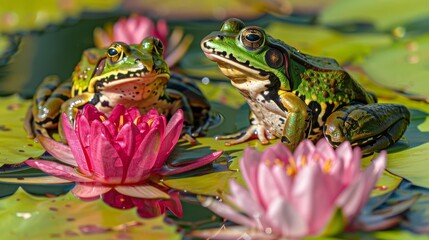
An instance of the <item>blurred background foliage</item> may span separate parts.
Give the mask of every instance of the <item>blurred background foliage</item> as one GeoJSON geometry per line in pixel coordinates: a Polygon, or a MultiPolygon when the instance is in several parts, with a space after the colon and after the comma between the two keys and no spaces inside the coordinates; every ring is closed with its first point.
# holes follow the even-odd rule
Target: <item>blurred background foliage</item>
{"type": "MultiPolygon", "coordinates": [[[[429,86],[429,6],[426,0],[260,0],[218,0],[214,1],[188,0],[60,0],[15,1],[0,0],[0,97],[0,165],[18,164],[11,173],[0,168],[0,188],[4,190],[0,195],[12,197],[0,199],[0,215],[23,212],[16,199],[26,199],[27,203],[42,207],[32,208],[25,211],[40,211],[47,218],[51,218],[50,198],[35,198],[16,188],[20,186],[33,195],[45,195],[53,180],[26,168],[19,164],[29,157],[36,157],[44,152],[33,140],[27,140],[21,127],[26,110],[30,102],[21,99],[29,99],[45,76],[55,74],[65,80],[69,78],[84,49],[93,47],[93,29],[116,21],[119,17],[137,13],[155,19],[166,19],[171,30],[178,27],[194,37],[191,47],[182,60],[172,69],[193,79],[210,99],[214,110],[228,117],[223,123],[210,131],[209,136],[232,132],[247,125],[248,109],[243,98],[220,72],[215,64],[206,59],[199,46],[199,40],[212,31],[218,30],[225,19],[235,17],[243,19],[247,25],[257,25],[263,27],[269,34],[309,54],[334,58],[350,72],[355,79],[377,95],[382,103],[402,103],[412,111],[412,121],[403,139],[389,150],[388,170],[381,179],[363,218],[368,225],[396,220],[399,227],[392,230],[346,235],[347,238],[384,239],[399,239],[415,237],[413,233],[429,233],[429,190],[429,86]],[[206,77],[210,78],[208,83],[200,81],[206,77]]],[[[225,191],[227,180],[232,177],[240,178],[236,170],[244,148],[248,146],[264,149],[256,140],[229,148],[213,168],[201,170],[179,178],[164,180],[168,186],[182,190],[182,199],[185,215],[183,219],[173,219],[184,229],[191,229],[219,224],[219,220],[210,212],[200,206],[190,193],[216,195],[225,191]]],[[[70,228],[76,229],[92,220],[80,216],[91,208],[101,212],[104,218],[113,219],[119,214],[97,203],[81,205],[68,193],[57,201],[71,202],[80,206],[74,214],[65,209],[65,214],[77,215],[76,220],[70,228]]],[[[187,159],[206,153],[208,149],[223,149],[223,142],[209,137],[200,139],[201,145],[195,146],[180,145],[176,151],[186,153],[177,159],[187,159]],[[191,148],[195,153],[182,151],[191,148]]],[[[167,229],[164,233],[173,238],[180,238],[170,227],[160,226],[167,229]]],[[[100,227],[106,229],[121,225],[113,220],[100,227]]],[[[133,221],[136,216],[129,212],[124,212],[124,221],[133,221]]],[[[21,225],[27,231],[40,228],[37,224],[21,225]]],[[[6,218],[8,227],[19,223],[14,218],[6,218]]],[[[104,231],[102,236],[117,236],[117,231],[104,231]]],[[[55,186],[66,191],[70,190],[70,184],[55,186]]],[[[51,227],[40,234],[52,234],[57,232],[51,227]]],[[[137,226],[136,234],[147,231],[137,226]]],[[[60,229],[63,237],[69,229],[60,229]]]]}

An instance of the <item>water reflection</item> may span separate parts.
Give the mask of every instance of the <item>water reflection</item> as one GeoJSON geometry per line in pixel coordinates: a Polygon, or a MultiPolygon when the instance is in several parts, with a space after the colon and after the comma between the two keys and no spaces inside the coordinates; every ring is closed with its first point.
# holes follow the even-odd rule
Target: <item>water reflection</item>
{"type": "Polygon", "coordinates": [[[101,195],[101,198],[105,203],[114,208],[121,209],[130,209],[136,207],[138,215],[143,218],[150,218],[162,215],[168,210],[176,216],[180,218],[183,216],[183,212],[181,203],[179,199],[179,192],[160,186],[156,186],[160,190],[168,194],[171,197],[168,199],[161,199],[163,198],[154,199],[142,198],[134,196],[130,196],[120,193],[114,189],[111,190],[101,195]]]}

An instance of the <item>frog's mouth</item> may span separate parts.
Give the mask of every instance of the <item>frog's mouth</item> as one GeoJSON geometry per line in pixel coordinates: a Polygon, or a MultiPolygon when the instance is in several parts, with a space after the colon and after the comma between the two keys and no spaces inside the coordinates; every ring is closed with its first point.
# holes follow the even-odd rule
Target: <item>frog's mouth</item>
{"type": "Polygon", "coordinates": [[[211,60],[212,61],[217,63],[220,69],[227,77],[236,78],[244,78],[250,75],[254,78],[261,78],[265,80],[266,78],[261,75],[261,71],[250,66],[248,62],[244,63],[240,62],[236,59],[230,53],[230,57],[225,57],[214,53],[210,53],[204,52],[206,54],[207,58],[211,60]]]}
{"type": "Polygon", "coordinates": [[[230,78],[234,81],[245,81],[248,77],[252,77],[254,79],[266,80],[269,76],[265,72],[254,67],[250,66],[249,62],[241,62],[236,59],[232,54],[227,55],[225,52],[219,53],[211,49],[203,48],[203,50],[207,58],[212,61],[217,63],[219,67],[223,74],[230,78]]]}

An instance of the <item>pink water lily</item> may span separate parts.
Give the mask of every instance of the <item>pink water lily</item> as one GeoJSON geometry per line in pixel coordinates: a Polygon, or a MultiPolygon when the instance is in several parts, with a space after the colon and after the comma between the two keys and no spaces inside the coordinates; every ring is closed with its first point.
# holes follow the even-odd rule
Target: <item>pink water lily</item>
{"type": "Polygon", "coordinates": [[[123,105],[117,105],[112,111],[109,117],[100,112],[92,104],[88,104],[77,115],[74,129],[64,114],[62,120],[64,132],[68,142],[68,146],[42,136],[38,136],[39,141],[45,149],[62,163],[45,160],[27,160],[26,164],[55,176],[76,182],[76,186],[72,190],[74,194],[81,198],[96,198],[114,188],[118,192],[130,196],[149,198],[169,198],[169,195],[147,183],[153,175],[170,175],[180,173],[200,167],[213,161],[221,155],[223,151],[218,151],[193,161],[187,165],[176,167],[167,165],[166,161],[173,150],[181,134],[184,119],[182,110],[178,110],[167,123],[165,116],[158,114],[156,110],[151,110],[145,115],[140,115],[137,108],[126,109],[123,105]]]}
{"type": "Polygon", "coordinates": [[[159,38],[166,48],[165,60],[170,67],[176,64],[184,55],[188,49],[193,39],[192,36],[188,35],[184,36],[184,32],[179,28],[174,29],[169,38],[168,37],[169,32],[167,23],[165,20],[161,19],[155,24],[150,18],[135,14],[127,18],[123,17],[118,20],[117,22],[112,25],[107,25],[104,29],[100,28],[96,28],[94,31],[94,41],[97,48],[106,48],[110,46],[112,42],[124,42],[128,44],[138,44],[146,37],[151,36],[159,38]]]}
{"type": "Polygon", "coordinates": [[[183,211],[181,203],[179,197],[179,192],[164,187],[153,185],[158,189],[168,194],[171,197],[168,199],[147,199],[138,197],[128,196],[124,194],[120,193],[114,189],[112,189],[108,192],[104,193],[101,197],[103,201],[110,206],[119,209],[128,209],[136,207],[139,216],[145,218],[149,218],[156,217],[163,214],[168,210],[176,216],[180,218],[183,216],[183,211]]]}
{"type": "Polygon", "coordinates": [[[230,181],[231,194],[224,199],[229,205],[209,198],[205,203],[215,213],[236,223],[242,225],[240,231],[233,227],[226,227],[225,231],[218,231],[215,236],[211,231],[199,231],[198,235],[205,238],[234,239],[244,234],[242,226],[246,226],[245,233],[251,237],[264,239],[279,238],[297,239],[308,236],[316,236],[331,230],[327,229],[333,219],[342,219],[341,223],[335,222],[338,231],[342,230],[342,226],[352,223],[366,202],[374,186],[384,169],[386,162],[386,152],[381,152],[364,171],[360,171],[361,163],[361,152],[359,148],[352,148],[349,142],[344,142],[335,151],[324,138],[315,145],[310,140],[303,140],[293,154],[281,143],[269,147],[262,153],[250,148],[245,149],[244,155],[240,162],[240,170],[249,189],[244,188],[234,180],[230,181]]]}

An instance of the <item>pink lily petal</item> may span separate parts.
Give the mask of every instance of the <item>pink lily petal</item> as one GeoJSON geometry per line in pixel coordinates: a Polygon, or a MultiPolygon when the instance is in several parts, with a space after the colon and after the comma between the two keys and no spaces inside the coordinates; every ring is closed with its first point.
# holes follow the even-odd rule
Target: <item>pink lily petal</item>
{"type": "Polygon", "coordinates": [[[167,22],[163,19],[161,19],[157,22],[156,26],[157,32],[158,33],[156,37],[160,39],[165,47],[167,47],[167,40],[166,38],[168,34],[168,27],[167,22]]]}
{"type": "MultiPolygon", "coordinates": [[[[359,176],[361,164],[358,164],[357,161],[361,158],[362,154],[360,148],[355,148],[352,150],[350,150],[352,156],[348,159],[341,155],[340,156],[340,160],[346,159],[345,160],[347,161],[344,161],[345,167],[345,174],[344,172],[343,177],[342,181],[344,185],[350,184],[350,182],[354,179],[359,176]]],[[[359,163],[361,162],[360,160],[359,163]]]]}
{"type": "Polygon", "coordinates": [[[202,204],[204,206],[208,208],[212,211],[219,215],[228,219],[238,224],[248,226],[252,228],[254,228],[257,226],[255,221],[254,221],[250,218],[247,217],[238,212],[229,206],[211,198],[207,198],[202,204]]]}
{"type": "Polygon", "coordinates": [[[276,180],[271,173],[271,171],[267,165],[262,163],[259,167],[257,173],[257,179],[258,189],[263,189],[268,187],[270,189],[266,191],[264,191],[264,194],[259,194],[258,198],[256,199],[259,199],[261,204],[264,209],[268,209],[269,206],[273,199],[275,199],[281,197],[281,193],[277,187],[276,180]]]}
{"type": "MultiPolygon", "coordinates": [[[[315,147],[311,141],[307,139],[304,139],[298,146],[294,152],[294,158],[296,162],[297,165],[300,166],[303,159],[303,156],[307,156],[305,157],[308,158],[309,155],[315,151],[315,147]]],[[[305,159],[307,160],[309,159],[305,159]]]]}
{"type": "Polygon", "coordinates": [[[112,189],[111,187],[94,183],[90,184],[82,183],[77,183],[75,187],[72,189],[72,193],[76,196],[82,199],[91,200],[95,199],[96,198],[98,199],[102,194],[106,193],[112,189]]]}
{"type": "Polygon", "coordinates": [[[40,169],[41,170],[47,173],[60,178],[66,179],[70,181],[77,182],[93,182],[93,180],[78,173],[75,168],[69,166],[46,160],[26,160],[25,163],[34,168],[40,169]]]}
{"type": "Polygon", "coordinates": [[[118,185],[114,187],[116,191],[122,194],[133,197],[149,199],[160,199],[158,198],[169,199],[170,197],[170,195],[169,195],[163,191],[153,186],[149,185],[118,185]]]}
{"type": "Polygon", "coordinates": [[[386,152],[382,151],[371,163],[364,171],[360,178],[356,178],[341,194],[338,198],[337,205],[342,207],[344,215],[349,219],[353,219],[358,213],[357,211],[361,209],[368,199],[368,197],[372,190],[372,188],[376,183],[380,176],[384,170],[386,163],[386,152]]]}
{"type": "Polygon", "coordinates": [[[240,209],[245,212],[247,216],[252,217],[258,216],[262,216],[263,215],[263,211],[259,205],[259,203],[253,199],[248,191],[239,184],[233,179],[230,179],[229,184],[229,186],[231,190],[232,195],[228,195],[227,198],[233,203],[237,206],[247,206],[246,208],[240,209]]]}
{"type": "Polygon", "coordinates": [[[123,174],[124,167],[120,156],[115,148],[110,141],[106,138],[104,134],[100,133],[97,129],[102,126],[102,122],[94,121],[91,126],[91,136],[93,136],[91,146],[91,159],[93,167],[94,177],[102,182],[116,183],[117,184],[121,182],[123,174]]]}
{"type": "Polygon", "coordinates": [[[74,157],[70,148],[66,145],[60,143],[50,138],[42,136],[43,135],[37,135],[37,139],[39,142],[43,147],[45,149],[55,158],[60,161],[65,163],[76,167],[77,165],[76,161],[74,157]]]}
{"type": "Polygon", "coordinates": [[[295,185],[292,191],[293,197],[293,203],[297,208],[304,220],[308,223],[309,231],[310,233],[314,233],[318,231],[320,227],[325,225],[331,213],[334,209],[334,196],[330,195],[326,192],[325,183],[327,176],[322,171],[317,163],[313,162],[310,165],[305,167],[296,175],[295,183],[300,183],[295,185]]]}
{"type": "Polygon", "coordinates": [[[166,175],[164,176],[177,174],[192,170],[203,166],[208,164],[212,162],[222,155],[223,151],[216,151],[198,159],[196,159],[191,163],[187,165],[178,167],[173,169],[170,168],[166,165],[164,165],[162,169],[159,172],[160,175],[166,175]]]}
{"type": "Polygon", "coordinates": [[[126,114],[127,110],[125,106],[121,104],[118,104],[111,112],[108,118],[115,126],[119,127],[122,124],[119,122],[123,121],[123,116],[126,114]]]}
{"type": "Polygon", "coordinates": [[[266,149],[262,154],[261,159],[264,161],[272,161],[279,160],[287,165],[288,165],[291,157],[293,156],[289,149],[283,144],[279,142],[272,146],[266,149]]]}
{"type": "Polygon", "coordinates": [[[179,109],[172,117],[169,121],[167,125],[165,134],[161,144],[160,151],[159,149],[160,154],[158,157],[158,161],[156,165],[155,164],[155,168],[158,168],[162,166],[162,165],[166,160],[175,146],[181,134],[184,120],[182,110],[179,109]]]}
{"type": "Polygon", "coordinates": [[[336,152],[335,151],[326,139],[327,138],[323,138],[319,140],[316,145],[316,149],[319,151],[317,152],[323,156],[323,159],[329,160],[333,160],[337,158],[336,152]]]}
{"type": "Polygon", "coordinates": [[[132,107],[127,110],[127,114],[126,115],[130,117],[129,121],[133,122],[136,118],[139,118],[141,114],[140,115],[140,111],[136,108],[138,107],[132,107]]]}
{"type": "MultiPolygon", "coordinates": [[[[305,219],[303,219],[295,207],[288,202],[281,198],[277,198],[272,200],[272,201],[267,212],[267,216],[266,218],[270,220],[270,225],[265,227],[271,227],[274,234],[277,234],[283,236],[297,237],[301,237],[307,235],[309,231],[307,224],[305,219]]],[[[319,216],[315,215],[314,217],[316,218],[319,216]]]]}
{"type": "Polygon", "coordinates": [[[254,149],[250,148],[246,148],[244,151],[243,156],[239,163],[241,172],[244,179],[247,184],[250,191],[254,199],[259,199],[259,191],[257,181],[257,169],[261,161],[260,162],[261,153],[254,149]]]}
{"type": "Polygon", "coordinates": [[[183,210],[182,205],[179,198],[179,192],[175,191],[174,192],[170,192],[169,194],[171,198],[168,200],[164,200],[165,208],[169,209],[174,215],[180,218],[184,217],[183,216],[183,210]]]}
{"type": "Polygon", "coordinates": [[[89,162],[87,161],[88,157],[82,148],[81,144],[75,132],[67,118],[67,114],[63,113],[62,118],[62,123],[64,132],[68,142],[68,144],[79,168],[82,173],[86,175],[90,175],[91,170],[91,166],[89,162]]]}
{"type": "Polygon", "coordinates": [[[116,142],[118,146],[116,149],[119,154],[122,155],[122,160],[124,161],[123,165],[128,166],[130,160],[134,153],[136,145],[132,143],[135,141],[139,131],[135,125],[131,122],[127,122],[127,123],[123,125],[121,129],[119,131],[117,137],[116,135],[115,144],[116,142]]]}
{"type": "Polygon", "coordinates": [[[136,150],[130,161],[128,169],[126,169],[126,174],[125,181],[128,183],[136,183],[146,179],[156,163],[157,160],[158,150],[160,146],[159,134],[156,129],[151,129],[142,141],[136,150]]]}
{"type": "Polygon", "coordinates": [[[276,181],[276,186],[282,197],[288,200],[292,199],[291,198],[291,191],[293,184],[293,179],[289,176],[287,176],[287,174],[285,170],[282,166],[277,165],[272,168],[272,173],[273,177],[276,181]]]}

